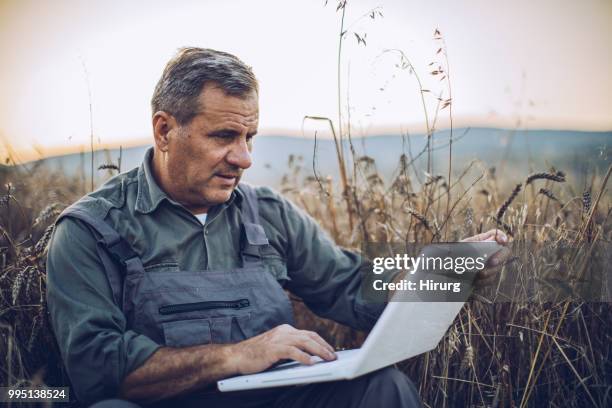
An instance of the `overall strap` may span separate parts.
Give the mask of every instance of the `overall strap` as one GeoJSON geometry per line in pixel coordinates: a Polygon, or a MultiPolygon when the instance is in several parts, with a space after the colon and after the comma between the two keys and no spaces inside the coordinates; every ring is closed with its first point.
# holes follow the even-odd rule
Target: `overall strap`
{"type": "MultiPolygon", "coordinates": [[[[113,259],[120,265],[122,274],[142,273],[144,270],[141,259],[128,242],[122,237],[117,232],[109,223],[102,219],[94,216],[84,209],[76,206],[70,206],[61,213],[56,222],[65,217],[70,217],[78,219],[84,222],[95,230],[100,236],[98,243],[104,246],[113,259]]],[[[118,275],[113,273],[105,268],[105,273],[109,281],[115,302],[119,305],[123,305],[123,279],[125,275],[118,275]]]]}
{"type": "Polygon", "coordinates": [[[242,204],[242,225],[243,231],[241,239],[241,255],[243,266],[259,264],[261,261],[261,247],[269,243],[265,231],[260,223],[259,218],[258,202],[255,190],[252,186],[240,182],[239,187],[244,197],[242,204]]]}

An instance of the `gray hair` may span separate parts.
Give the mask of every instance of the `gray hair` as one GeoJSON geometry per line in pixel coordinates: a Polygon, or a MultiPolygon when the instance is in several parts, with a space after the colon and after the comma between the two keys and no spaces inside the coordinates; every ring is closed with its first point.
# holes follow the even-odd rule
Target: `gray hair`
{"type": "Polygon", "coordinates": [[[198,97],[206,84],[214,83],[224,90],[227,95],[242,97],[254,91],[258,93],[258,84],[251,68],[234,55],[217,50],[192,47],[178,49],[177,53],[167,64],[155,88],[151,101],[152,113],[164,111],[174,116],[181,127],[189,123],[199,112],[202,108],[198,102],[198,97]]]}

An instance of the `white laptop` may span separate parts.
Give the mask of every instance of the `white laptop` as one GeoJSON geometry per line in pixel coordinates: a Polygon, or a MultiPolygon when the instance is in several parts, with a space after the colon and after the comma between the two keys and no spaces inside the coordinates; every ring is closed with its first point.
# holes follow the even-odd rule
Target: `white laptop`
{"type": "MultiPolygon", "coordinates": [[[[309,366],[294,362],[282,364],[257,374],[243,375],[221,380],[217,383],[219,391],[234,391],[294,385],[309,383],[352,379],[434,349],[442,338],[463,306],[464,302],[440,302],[422,301],[411,291],[396,291],[392,300],[386,307],[361,348],[336,352],[337,359],[333,361],[324,361],[317,357],[312,357],[315,364],[309,366]]],[[[478,256],[489,257],[501,248],[495,241],[470,243],[471,252],[478,256]]],[[[448,252],[448,247],[427,246],[422,252],[427,256],[435,256],[442,251],[448,252]]]]}

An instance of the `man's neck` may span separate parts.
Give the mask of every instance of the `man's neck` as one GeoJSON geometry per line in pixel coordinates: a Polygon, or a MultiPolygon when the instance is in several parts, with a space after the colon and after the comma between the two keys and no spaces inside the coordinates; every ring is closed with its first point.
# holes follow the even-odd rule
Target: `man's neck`
{"type": "Polygon", "coordinates": [[[159,188],[171,199],[180,204],[190,212],[195,215],[208,213],[210,209],[210,206],[196,205],[191,205],[180,199],[179,195],[172,193],[171,184],[166,176],[165,178],[165,173],[163,169],[162,154],[156,150],[154,150],[150,165],[152,175],[159,188]]]}

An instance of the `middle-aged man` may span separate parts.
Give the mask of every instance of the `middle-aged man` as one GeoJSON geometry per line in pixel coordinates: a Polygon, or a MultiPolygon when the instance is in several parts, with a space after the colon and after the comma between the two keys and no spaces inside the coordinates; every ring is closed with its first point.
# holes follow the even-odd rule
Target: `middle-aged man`
{"type": "MultiPolygon", "coordinates": [[[[235,393],[218,393],[214,382],[229,376],[259,372],[286,358],[311,365],[311,356],[334,360],[334,349],[316,333],[293,328],[292,308],[284,289],[300,296],[315,313],[358,329],[370,329],[385,305],[366,303],[360,294],[362,257],[336,246],[311,218],[271,189],[238,184],[244,170],[251,166],[251,145],[258,128],[258,84],[250,68],[233,55],[209,49],[185,48],[168,63],[152,97],[154,146],[148,150],[141,166],[112,179],[68,208],[58,219],[48,257],[48,303],[52,325],[77,399],[84,404],[135,406],[129,401],[182,406],[223,407],[406,407],[421,406],[411,381],[395,368],[387,368],[353,380],[235,393]]],[[[476,239],[489,239],[496,233],[490,231],[476,239]]]]}

